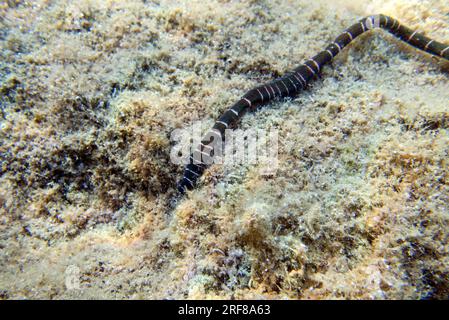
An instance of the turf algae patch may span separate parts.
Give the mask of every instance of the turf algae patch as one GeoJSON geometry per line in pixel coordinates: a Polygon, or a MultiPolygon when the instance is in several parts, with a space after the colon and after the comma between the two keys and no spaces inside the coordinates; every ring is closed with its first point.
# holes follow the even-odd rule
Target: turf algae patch
{"type": "Polygon", "coordinates": [[[357,18],[380,12],[390,15],[436,39],[448,40],[447,2],[372,1],[356,4],[341,0],[337,9],[327,2],[285,1],[150,1],[9,1],[1,4],[0,39],[0,168],[0,298],[291,298],[447,298],[447,172],[447,76],[442,65],[420,56],[382,32],[362,38],[323,70],[323,77],[296,100],[278,103],[242,119],[241,128],[279,129],[279,169],[276,175],[261,176],[257,167],[238,165],[231,167],[213,166],[205,173],[202,186],[180,201],[173,197],[176,180],[183,170],[167,161],[171,147],[170,134],[174,128],[184,128],[199,120],[210,123],[230,106],[233,100],[257,84],[284,73],[321,48],[357,18]],[[77,276],[80,290],[66,287],[67,276],[77,276]]]}

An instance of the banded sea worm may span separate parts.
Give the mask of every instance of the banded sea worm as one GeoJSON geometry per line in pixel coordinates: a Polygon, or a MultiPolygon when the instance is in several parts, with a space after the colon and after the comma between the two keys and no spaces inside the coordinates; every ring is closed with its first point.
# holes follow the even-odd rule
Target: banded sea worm
{"type": "Polygon", "coordinates": [[[397,19],[380,14],[363,18],[348,28],[323,50],[292,71],[279,78],[250,90],[218,119],[212,128],[201,141],[199,146],[191,153],[182,178],[178,184],[178,192],[184,193],[188,190],[193,189],[197,181],[213,157],[214,144],[223,139],[225,130],[235,125],[240,118],[247,112],[276,99],[294,96],[304,89],[313,78],[320,73],[323,66],[328,63],[355,38],[369,30],[376,28],[383,28],[403,41],[421,50],[449,61],[449,45],[438,42],[401,24],[397,19]]]}

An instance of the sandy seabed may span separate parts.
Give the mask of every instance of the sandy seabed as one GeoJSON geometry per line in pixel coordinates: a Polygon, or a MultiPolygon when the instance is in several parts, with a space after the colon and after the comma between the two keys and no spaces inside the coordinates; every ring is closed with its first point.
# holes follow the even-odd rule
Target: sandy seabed
{"type": "Polygon", "coordinates": [[[439,41],[449,43],[449,5],[446,0],[326,1],[131,1],[13,1],[0,1],[0,299],[65,299],[96,298],[117,299],[210,299],[392,299],[447,298],[449,294],[449,100],[448,63],[408,46],[380,29],[364,34],[342,52],[312,85],[295,99],[273,103],[243,118],[239,128],[276,129],[279,134],[279,163],[275,175],[261,175],[259,165],[212,165],[203,176],[199,186],[182,199],[176,198],[176,184],[184,168],[170,163],[171,133],[199,121],[210,124],[248,89],[285,73],[324,48],[339,33],[364,15],[385,13],[439,41]]]}

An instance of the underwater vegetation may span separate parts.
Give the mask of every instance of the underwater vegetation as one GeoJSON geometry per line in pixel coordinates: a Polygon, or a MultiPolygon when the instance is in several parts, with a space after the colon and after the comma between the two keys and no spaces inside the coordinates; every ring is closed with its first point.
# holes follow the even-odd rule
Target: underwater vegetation
{"type": "Polygon", "coordinates": [[[357,37],[366,32],[376,28],[383,28],[405,42],[430,54],[440,57],[449,61],[449,45],[441,43],[403,25],[394,18],[380,14],[367,17],[362,19],[348,28],[323,50],[292,71],[281,77],[270,82],[252,89],[245,93],[242,98],[235,103],[217,120],[212,128],[200,142],[198,147],[193,151],[187,164],[183,176],[178,185],[178,191],[182,194],[194,188],[196,182],[201,176],[207,166],[206,160],[214,156],[213,151],[225,137],[225,131],[229,128],[235,127],[237,123],[246,112],[254,110],[258,107],[271,101],[289,97],[294,97],[301,91],[307,88],[308,83],[319,75],[323,66],[329,62],[357,37]]]}
{"type": "Polygon", "coordinates": [[[201,120],[211,125],[244,92],[283,74],[323,48],[346,27],[366,14],[383,13],[445,44],[449,41],[448,1],[316,1],[190,1],[34,0],[0,2],[0,298],[68,299],[83,298],[188,298],[391,299],[448,298],[449,289],[449,164],[448,64],[404,44],[382,30],[361,35],[322,70],[322,76],[297,98],[276,102],[241,119],[240,129],[279,130],[278,169],[274,175],[262,175],[260,165],[211,165],[204,173],[197,188],[182,198],[177,197],[176,184],[184,168],[170,162],[171,132],[201,120]]]}

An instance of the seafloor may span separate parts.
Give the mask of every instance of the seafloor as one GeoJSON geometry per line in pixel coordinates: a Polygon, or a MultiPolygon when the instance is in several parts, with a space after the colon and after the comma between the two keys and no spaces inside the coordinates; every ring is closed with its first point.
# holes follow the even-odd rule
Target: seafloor
{"type": "Polygon", "coordinates": [[[361,36],[323,70],[322,77],[296,99],[272,104],[244,118],[239,127],[279,130],[279,166],[275,175],[261,175],[258,165],[211,166],[196,189],[181,199],[176,199],[175,187],[183,168],[170,162],[171,132],[200,120],[210,124],[248,89],[288,71],[322,49],[345,28],[366,14],[385,13],[441,42],[449,43],[449,1],[443,0],[332,1],[190,1],[0,1],[0,160],[0,299],[156,298],[387,299],[449,298],[449,97],[448,64],[410,47],[380,29],[361,36]]]}

